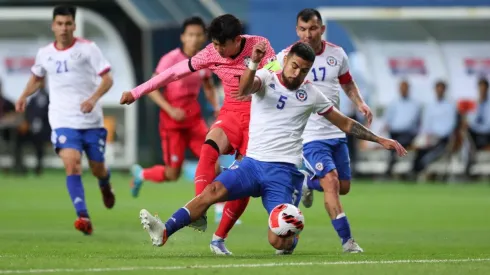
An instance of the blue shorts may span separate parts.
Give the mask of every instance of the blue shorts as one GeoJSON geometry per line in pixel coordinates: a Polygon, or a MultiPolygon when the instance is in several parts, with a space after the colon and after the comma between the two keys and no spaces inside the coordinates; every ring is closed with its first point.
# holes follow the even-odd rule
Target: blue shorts
{"type": "Polygon", "coordinates": [[[303,145],[303,155],[306,167],[318,178],[323,178],[326,174],[335,169],[336,169],[339,176],[339,180],[351,180],[351,172],[349,152],[346,138],[338,138],[336,139],[329,139],[309,142],[303,145]]]}
{"type": "Polygon", "coordinates": [[[52,131],[51,140],[56,151],[58,153],[60,149],[70,148],[71,149],[76,149],[82,153],[85,152],[89,160],[100,162],[104,162],[104,157],[106,142],[107,132],[106,128],[83,129],[61,128],[57,128],[52,131]]]}
{"type": "Polygon", "coordinates": [[[246,197],[262,197],[262,204],[269,214],[274,207],[280,204],[285,203],[293,204],[297,206],[300,200],[301,194],[301,189],[304,179],[304,175],[299,171],[295,165],[287,163],[271,162],[263,162],[251,158],[245,157],[239,162],[234,163],[230,168],[222,172],[215,180],[220,182],[224,185],[228,192],[228,200],[234,200],[246,197]]]}

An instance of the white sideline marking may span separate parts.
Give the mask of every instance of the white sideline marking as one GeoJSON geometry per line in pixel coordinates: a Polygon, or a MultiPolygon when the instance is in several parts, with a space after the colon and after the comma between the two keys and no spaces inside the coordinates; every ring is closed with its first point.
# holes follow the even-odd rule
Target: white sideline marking
{"type": "Polygon", "coordinates": [[[25,274],[48,273],[55,273],[102,272],[127,271],[158,270],[172,270],[195,269],[214,269],[237,268],[250,268],[271,267],[294,266],[309,266],[340,265],[375,265],[379,264],[383,265],[396,264],[406,264],[417,263],[422,264],[445,263],[481,262],[490,261],[490,258],[478,258],[474,259],[443,259],[409,260],[397,260],[375,261],[346,261],[324,262],[297,262],[250,264],[236,264],[214,265],[201,265],[179,266],[149,266],[125,267],[103,268],[97,268],[75,269],[71,268],[61,269],[37,269],[15,270],[0,270],[0,274],[25,274]]]}

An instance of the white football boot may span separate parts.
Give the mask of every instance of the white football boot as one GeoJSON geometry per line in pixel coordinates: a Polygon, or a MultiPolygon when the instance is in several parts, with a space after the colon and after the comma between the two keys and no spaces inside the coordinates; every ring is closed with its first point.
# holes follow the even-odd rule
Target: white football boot
{"type": "Polygon", "coordinates": [[[342,245],[344,254],[345,253],[360,253],[364,252],[362,248],[361,248],[353,238],[350,238],[346,243],[342,245]]]}
{"type": "Polygon", "coordinates": [[[141,209],[139,217],[144,229],[149,233],[153,246],[163,246],[167,240],[167,233],[166,228],[163,222],[159,218],[152,215],[145,209],[141,209]]]}
{"type": "Polygon", "coordinates": [[[302,188],[302,198],[301,198],[303,206],[306,208],[310,208],[312,206],[313,202],[313,192],[314,190],[308,188],[307,181],[310,176],[311,178],[311,176],[307,171],[303,170],[298,170],[305,175],[302,188]]]}

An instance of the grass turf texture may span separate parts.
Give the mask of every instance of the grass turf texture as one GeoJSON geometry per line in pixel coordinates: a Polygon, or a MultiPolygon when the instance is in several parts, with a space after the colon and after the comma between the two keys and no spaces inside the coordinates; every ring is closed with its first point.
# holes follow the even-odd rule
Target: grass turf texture
{"type": "Polygon", "coordinates": [[[169,183],[163,185],[145,184],[138,199],[130,197],[128,175],[115,173],[112,180],[118,200],[114,209],[106,210],[103,206],[96,180],[88,174],[83,177],[89,210],[94,226],[94,235],[86,237],[74,229],[75,214],[67,193],[62,172],[49,172],[40,178],[4,176],[0,177],[0,274],[28,274],[29,270],[36,274],[227,274],[284,274],[300,272],[315,274],[460,274],[467,272],[474,274],[490,274],[490,187],[484,184],[452,185],[415,185],[360,182],[354,182],[350,194],[342,198],[355,238],[364,249],[364,255],[342,254],[340,244],[324,209],[321,193],[316,193],[313,208],[302,210],[305,216],[305,228],[294,256],[276,256],[267,241],[267,216],[259,199],[253,199],[243,217],[243,225],[235,227],[227,241],[228,248],[235,254],[231,257],[218,257],[211,254],[208,245],[216,226],[213,222],[213,208],[208,213],[210,224],[206,233],[202,234],[186,228],[172,236],[164,247],[152,247],[148,236],[139,223],[138,215],[141,208],[147,208],[150,212],[159,214],[163,220],[193,197],[194,187],[188,182],[169,183]],[[431,261],[448,259],[484,259],[475,262],[466,260],[461,262],[431,261]],[[399,262],[399,260],[431,260],[419,262],[399,262]]]}

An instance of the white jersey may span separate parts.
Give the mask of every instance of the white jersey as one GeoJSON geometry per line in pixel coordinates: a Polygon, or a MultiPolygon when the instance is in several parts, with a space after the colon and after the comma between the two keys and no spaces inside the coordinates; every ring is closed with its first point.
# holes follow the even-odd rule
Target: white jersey
{"type": "Polygon", "coordinates": [[[252,97],[248,147],[246,155],[251,158],[261,161],[268,162],[281,162],[290,163],[300,166],[302,162],[302,135],[309,117],[313,113],[325,114],[332,110],[334,104],[307,80],[296,90],[292,91],[283,86],[279,79],[280,74],[263,69],[256,72],[256,76],[261,80],[261,87],[252,97]]]}
{"type": "Polygon", "coordinates": [[[104,74],[110,70],[110,65],[94,42],[76,38],[73,45],[67,49],[61,50],[57,49],[54,42],[38,50],[35,63],[31,70],[34,75],[38,77],[47,77],[50,99],[48,117],[52,129],[61,128],[86,129],[103,127],[103,116],[101,103],[97,103],[92,112],[85,114],[81,112],[81,103],[90,98],[96,92],[98,76],[104,74]]]}
{"type": "MultiPolygon", "coordinates": [[[[340,47],[327,42],[323,40],[323,51],[316,56],[314,63],[307,77],[307,79],[335,104],[335,108],[339,109],[340,100],[339,95],[342,89],[340,85],[348,83],[353,79],[349,72],[348,58],[344,50],[340,47]]],[[[345,137],[345,133],[325,119],[321,116],[313,114],[309,120],[303,134],[303,143],[310,142],[316,140],[321,140],[345,137]]],[[[279,53],[276,57],[283,67],[284,57],[289,51],[291,46],[279,53]]]]}

